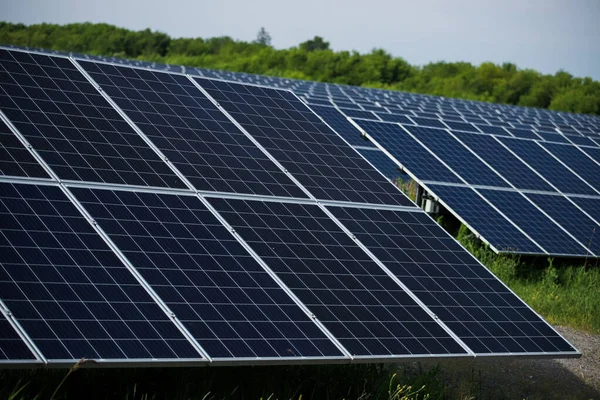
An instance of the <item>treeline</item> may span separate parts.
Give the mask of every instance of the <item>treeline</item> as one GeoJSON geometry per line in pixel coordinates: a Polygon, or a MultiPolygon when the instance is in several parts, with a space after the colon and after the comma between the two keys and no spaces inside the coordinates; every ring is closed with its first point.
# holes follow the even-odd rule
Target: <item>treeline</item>
{"type": "Polygon", "coordinates": [[[587,78],[579,78],[561,70],[553,75],[545,75],[530,69],[520,69],[512,63],[501,64],[483,63],[477,66],[464,62],[435,62],[421,67],[411,65],[401,58],[393,57],[382,49],[376,49],[366,54],[350,51],[334,51],[329,48],[329,43],[318,36],[289,49],[276,49],[270,46],[270,36],[265,40],[264,29],[255,42],[238,41],[228,37],[207,38],[171,38],[166,34],[150,30],[132,31],[106,24],[81,23],[61,26],[50,24],[26,25],[0,22],[0,43],[160,62],[311,80],[382,88],[453,97],[600,115],[600,82],[587,78]]]}

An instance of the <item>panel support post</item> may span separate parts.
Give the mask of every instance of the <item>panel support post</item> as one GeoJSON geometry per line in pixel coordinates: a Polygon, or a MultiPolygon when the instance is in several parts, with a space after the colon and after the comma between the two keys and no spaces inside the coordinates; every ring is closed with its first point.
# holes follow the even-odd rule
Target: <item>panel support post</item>
{"type": "Polygon", "coordinates": [[[418,207],[423,207],[423,188],[421,185],[417,184],[416,193],[416,199],[415,201],[418,207]]]}

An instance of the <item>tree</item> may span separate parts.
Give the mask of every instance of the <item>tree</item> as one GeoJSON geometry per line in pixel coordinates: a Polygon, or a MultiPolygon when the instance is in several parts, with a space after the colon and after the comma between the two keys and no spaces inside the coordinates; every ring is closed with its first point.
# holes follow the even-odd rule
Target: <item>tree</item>
{"type": "Polygon", "coordinates": [[[271,46],[271,41],[272,39],[270,34],[266,31],[264,27],[261,27],[257,35],[255,42],[259,44],[267,46],[271,46]]]}
{"type": "Polygon", "coordinates": [[[329,42],[325,42],[323,38],[319,36],[315,36],[312,40],[309,40],[300,44],[299,48],[307,52],[310,52],[320,50],[328,50],[329,48],[329,42]]]}

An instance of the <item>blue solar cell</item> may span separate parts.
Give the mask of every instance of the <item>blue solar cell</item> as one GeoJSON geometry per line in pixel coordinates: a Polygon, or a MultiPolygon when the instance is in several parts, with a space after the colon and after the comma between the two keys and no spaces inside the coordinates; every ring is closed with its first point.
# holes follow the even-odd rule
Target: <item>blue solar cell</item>
{"type": "Polygon", "coordinates": [[[539,140],[540,138],[539,136],[535,134],[533,130],[528,129],[524,129],[514,128],[507,127],[506,129],[513,135],[518,138],[533,139],[539,140]]]}
{"type": "Polygon", "coordinates": [[[574,349],[535,313],[426,214],[422,212],[404,212],[371,209],[327,207],[379,259],[442,321],[477,354],[513,354],[517,353],[574,351],[574,349]]]}
{"type": "Polygon", "coordinates": [[[413,123],[409,118],[404,115],[400,114],[393,114],[381,112],[377,113],[377,114],[383,121],[399,123],[412,125],[413,123]]]}
{"type": "Polygon", "coordinates": [[[458,141],[445,130],[430,128],[413,127],[407,126],[406,129],[420,141],[425,146],[432,151],[459,175],[469,183],[490,186],[506,187],[510,186],[503,179],[469,151],[458,141]]]}
{"type": "Polygon", "coordinates": [[[58,187],[0,183],[0,291],[4,302],[46,358],[51,361],[89,359],[148,359],[201,358],[188,341],[106,244],[58,187]]]}
{"type": "Polygon", "coordinates": [[[584,147],[580,147],[580,150],[584,151],[585,153],[593,159],[599,164],[600,164],[600,148],[594,148],[584,147]]]}
{"type": "Polygon", "coordinates": [[[85,78],[68,59],[13,51],[0,50],[0,99],[5,114],[61,179],[178,188],[184,188],[184,184],[85,78]]]}
{"type": "Polygon", "coordinates": [[[400,171],[398,165],[383,152],[377,149],[370,150],[362,149],[358,149],[357,151],[379,170],[383,175],[394,182],[400,179],[405,182],[412,180],[409,176],[405,174],[400,171]]]}
{"type": "Polygon", "coordinates": [[[443,121],[450,129],[455,130],[473,132],[478,132],[478,131],[475,127],[475,126],[469,123],[453,121],[445,120],[443,121]]]}
{"type": "Polygon", "coordinates": [[[350,144],[354,146],[367,146],[375,148],[375,145],[367,139],[363,137],[358,129],[347,120],[347,118],[334,107],[316,106],[311,105],[312,110],[318,115],[336,132],[341,136],[350,144]]]}
{"type": "Polygon", "coordinates": [[[569,141],[577,145],[587,146],[598,147],[598,146],[593,140],[588,137],[580,136],[579,136],[570,135],[566,136],[569,141]]]}
{"type": "Polygon", "coordinates": [[[560,134],[554,132],[536,131],[536,133],[540,136],[546,141],[554,142],[559,143],[570,143],[566,137],[560,134]]]}
{"type": "Polygon", "coordinates": [[[550,143],[539,143],[549,151],[589,184],[600,192],[600,165],[582,153],[582,150],[572,144],[566,145],[550,143]]]}
{"type": "Polygon", "coordinates": [[[214,98],[295,177],[318,199],[386,204],[413,205],[411,201],[392,185],[375,169],[350,147],[316,115],[290,92],[271,89],[196,78],[205,89],[214,98]]]}
{"type": "Polygon", "coordinates": [[[467,187],[448,186],[436,185],[428,185],[428,189],[441,199],[441,201],[467,223],[473,229],[499,251],[511,253],[544,253],[539,247],[528,238],[508,220],[491,206],[472,189],[467,187]]]}
{"type": "Polygon", "coordinates": [[[383,147],[408,170],[420,179],[424,180],[457,183],[462,183],[461,179],[445,166],[407,133],[398,125],[389,123],[362,120],[355,120],[373,139],[383,147]]]}
{"type": "Polygon", "coordinates": [[[499,138],[499,140],[515,153],[520,158],[534,169],[548,181],[558,188],[561,192],[565,193],[595,195],[597,194],[593,189],[578,177],[562,165],[553,157],[534,141],[505,138],[499,138]]]}
{"type": "Polygon", "coordinates": [[[306,100],[307,102],[310,106],[321,105],[326,106],[333,107],[333,104],[328,100],[310,97],[309,96],[306,100]]]}
{"type": "Polygon", "coordinates": [[[547,191],[555,191],[552,187],[541,178],[527,166],[505,148],[492,136],[483,134],[472,134],[460,132],[453,132],[455,136],[459,139],[483,159],[500,174],[517,188],[547,191]]]}
{"type": "Polygon", "coordinates": [[[340,111],[347,116],[353,118],[357,118],[370,119],[377,120],[376,116],[373,112],[360,110],[341,108],[340,107],[340,111]]]}
{"type": "Polygon", "coordinates": [[[205,206],[196,197],[85,189],[74,189],[74,193],[149,284],[178,317],[190,332],[213,358],[252,357],[309,357],[338,356],[342,354],[205,206]]]}
{"type": "Polygon", "coordinates": [[[19,140],[10,130],[8,126],[0,119],[0,175],[19,176],[31,177],[50,178],[43,168],[19,140]]]}
{"type": "Polygon", "coordinates": [[[517,225],[542,247],[549,255],[585,255],[587,251],[567,234],[555,223],[540,211],[523,196],[519,193],[510,191],[492,190],[478,190],[482,195],[517,225]]]}
{"type": "Polygon", "coordinates": [[[414,121],[417,126],[424,127],[432,127],[437,128],[446,129],[446,126],[438,119],[419,117],[411,117],[413,116],[409,117],[414,121]]]}
{"type": "Polygon", "coordinates": [[[499,126],[495,126],[482,124],[476,124],[477,128],[483,132],[484,133],[488,134],[506,136],[510,136],[510,135],[506,130],[499,126]]]}
{"type": "Polygon", "coordinates": [[[306,197],[303,191],[242,132],[185,76],[81,61],[82,66],[118,105],[191,182],[196,189],[204,190],[279,196],[306,197]]]}
{"type": "MultiPolygon", "coordinates": [[[[600,223],[600,198],[593,198],[573,197],[569,198],[574,202],[598,223],[600,223]]],[[[594,235],[595,236],[595,240],[599,240],[600,236],[600,230],[597,230],[594,235]]]]}
{"type": "Polygon", "coordinates": [[[420,307],[331,219],[316,205],[293,204],[223,199],[208,199],[211,203],[296,295],[352,354],[359,356],[385,356],[439,354],[463,354],[464,350],[420,307]]]}
{"type": "Polygon", "coordinates": [[[600,255],[600,234],[600,225],[583,213],[565,197],[555,195],[533,194],[526,194],[526,196],[564,228],[581,243],[596,255],[600,255]]]}
{"type": "Polygon", "coordinates": [[[20,337],[2,313],[0,313],[0,364],[4,362],[2,361],[27,360],[35,361],[35,358],[25,343],[20,337]]]}

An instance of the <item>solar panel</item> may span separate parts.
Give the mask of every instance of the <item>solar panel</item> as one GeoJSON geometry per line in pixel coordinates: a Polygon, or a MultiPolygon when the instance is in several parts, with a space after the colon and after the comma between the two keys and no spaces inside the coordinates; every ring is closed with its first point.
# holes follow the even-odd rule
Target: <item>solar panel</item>
{"type": "Polygon", "coordinates": [[[472,134],[460,132],[452,132],[461,142],[472,150],[514,186],[521,189],[527,189],[545,191],[554,191],[554,189],[530,168],[499,143],[495,138],[489,135],[481,134],[472,134]]]}
{"type": "Polygon", "coordinates": [[[350,144],[354,146],[366,146],[375,148],[374,144],[362,136],[360,131],[353,125],[348,120],[340,111],[333,107],[317,106],[311,105],[311,109],[324,120],[327,124],[350,144]]]}
{"type": "Polygon", "coordinates": [[[517,225],[543,248],[547,254],[556,255],[584,255],[589,252],[582,245],[578,243],[555,223],[544,215],[541,211],[528,201],[524,196],[517,192],[497,190],[478,190],[482,195],[517,225]]]}
{"type": "Polygon", "coordinates": [[[376,113],[383,121],[399,123],[406,124],[410,124],[412,125],[413,123],[409,118],[404,115],[398,114],[393,114],[381,112],[377,113],[376,113]]]}
{"type": "Polygon", "coordinates": [[[527,197],[564,228],[595,255],[600,255],[600,237],[596,237],[596,233],[600,233],[600,225],[582,212],[565,197],[557,195],[533,194],[526,194],[527,197]]]}
{"type": "Polygon", "coordinates": [[[196,197],[106,190],[78,189],[72,191],[148,283],[172,310],[212,358],[266,358],[343,356],[340,351],[277,284],[236,239],[196,197]]]}
{"type": "Polygon", "coordinates": [[[545,322],[450,236],[425,213],[343,207],[327,207],[331,212],[363,243],[442,321],[477,354],[504,354],[576,352],[573,348],[545,322]]]}
{"type": "Polygon", "coordinates": [[[17,361],[35,361],[36,359],[23,340],[18,334],[13,327],[2,313],[0,313],[0,364],[17,361]]]}
{"type": "Polygon", "coordinates": [[[374,148],[375,149],[357,149],[358,152],[365,158],[386,177],[394,182],[399,178],[406,182],[412,179],[404,173],[400,172],[398,165],[392,160],[384,153],[378,149],[374,148]]]}
{"type": "Polygon", "coordinates": [[[445,130],[431,128],[413,127],[407,126],[406,129],[427,148],[433,152],[468,183],[473,184],[492,186],[505,187],[509,186],[501,177],[470,152],[458,141],[445,130]]]}
{"type": "Polygon", "coordinates": [[[539,136],[535,134],[532,130],[528,129],[514,128],[507,127],[506,129],[513,135],[516,137],[520,138],[531,139],[539,140],[540,138],[539,136]]]}
{"type": "Polygon", "coordinates": [[[306,197],[305,193],[242,132],[185,76],[88,62],[80,62],[91,76],[197,189],[202,190],[281,196],[306,197]]]}
{"type": "Polygon", "coordinates": [[[503,128],[498,126],[494,126],[482,124],[476,124],[476,127],[484,133],[488,134],[504,136],[510,136],[510,134],[503,128]]]}
{"type": "Polygon", "coordinates": [[[540,143],[540,145],[548,150],[568,167],[572,169],[576,174],[596,189],[599,195],[600,193],[600,165],[590,158],[585,156],[579,148],[573,145],[564,145],[552,143],[540,143]]]}
{"type": "Polygon", "coordinates": [[[354,109],[340,108],[340,111],[348,117],[354,118],[358,118],[369,119],[377,120],[376,116],[373,112],[369,111],[357,110],[354,109]]]}
{"type": "Polygon", "coordinates": [[[281,163],[306,188],[318,199],[413,206],[410,200],[391,184],[376,170],[371,166],[355,151],[347,146],[343,140],[329,128],[311,111],[290,92],[218,81],[204,80],[196,78],[203,88],[281,163]]]}
{"type": "Polygon", "coordinates": [[[413,116],[409,117],[414,121],[416,125],[423,127],[429,127],[445,129],[446,127],[440,120],[431,118],[417,117],[411,117],[413,116]]]}
{"type": "Polygon", "coordinates": [[[466,354],[464,350],[398,285],[330,218],[317,205],[294,204],[224,199],[208,199],[219,212],[296,295],[353,355],[386,357],[407,355],[466,354]]]}
{"type": "Polygon", "coordinates": [[[499,252],[539,254],[544,252],[523,233],[501,214],[497,211],[471,188],[456,186],[428,185],[428,189],[432,191],[448,208],[466,223],[469,227],[480,235],[499,252]]]}
{"type": "Polygon", "coordinates": [[[578,177],[562,165],[534,141],[505,138],[498,138],[498,140],[511,150],[520,158],[534,169],[548,181],[564,193],[581,194],[593,195],[597,194],[593,189],[578,177]]]}
{"type": "Polygon", "coordinates": [[[376,142],[393,156],[397,160],[401,161],[402,165],[409,171],[419,177],[420,180],[431,181],[436,181],[456,183],[462,183],[462,180],[398,125],[389,123],[363,120],[354,121],[376,142]]]}
{"type": "Polygon", "coordinates": [[[0,78],[2,82],[0,93],[4,113],[61,179],[178,188],[185,187],[183,183],[87,80],[68,59],[0,49],[0,78]]]}
{"type": "Polygon", "coordinates": [[[49,362],[74,362],[82,358],[123,360],[178,359],[190,359],[201,360],[201,356],[110,249],[58,187],[0,183],[0,265],[0,293],[5,304],[49,362]]]}
{"type": "Polygon", "coordinates": [[[19,140],[10,130],[4,121],[0,120],[0,175],[4,175],[29,177],[50,178],[43,168],[19,140]]]}
{"type": "Polygon", "coordinates": [[[474,125],[470,124],[471,123],[459,122],[455,121],[443,120],[444,124],[448,126],[450,129],[455,130],[473,132],[478,132],[474,125]]]}

